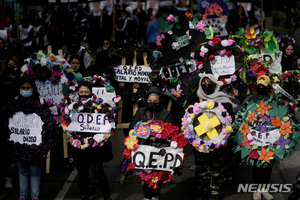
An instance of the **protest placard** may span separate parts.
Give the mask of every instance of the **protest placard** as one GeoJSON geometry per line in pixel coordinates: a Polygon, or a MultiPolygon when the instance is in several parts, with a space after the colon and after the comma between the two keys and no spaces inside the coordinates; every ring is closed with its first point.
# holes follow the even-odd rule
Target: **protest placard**
{"type": "Polygon", "coordinates": [[[47,101],[49,100],[54,103],[56,103],[58,104],[62,102],[64,98],[64,96],[62,92],[62,84],[59,82],[55,84],[53,84],[48,80],[44,82],[43,82],[36,80],[35,82],[37,87],[38,93],[39,91],[40,97],[41,97],[47,101]]]}
{"type": "Polygon", "coordinates": [[[132,162],[134,165],[136,169],[142,169],[146,170],[148,169],[155,170],[168,171],[172,172],[174,168],[180,167],[183,163],[184,157],[183,149],[175,149],[170,147],[160,148],[144,145],[139,145],[136,150],[132,152],[132,162]]]}
{"type": "Polygon", "coordinates": [[[115,102],[114,104],[113,100],[116,96],[116,95],[115,91],[111,92],[112,93],[107,92],[105,87],[93,87],[92,90],[93,94],[94,94],[99,98],[103,99],[103,103],[107,103],[113,107],[115,107],[115,102]]]}
{"type": "Polygon", "coordinates": [[[148,75],[150,74],[152,70],[150,67],[144,66],[134,66],[124,65],[120,65],[116,67],[114,67],[114,68],[116,76],[116,80],[119,82],[128,82],[149,83],[150,81],[148,75]]]}
{"type": "Polygon", "coordinates": [[[220,17],[222,18],[217,18],[207,19],[203,20],[207,25],[212,27],[214,34],[216,37],[227,36],[228,34],[228,33],[225,27],[227,19],[226,17],[220,17]]]}
{"type": "Polygon", "coordinates": [[[108,119],[106,115],[102,113],[73,113],[71,116],[71,121],[72,121],[66,130],[69,131],[85,132],[96,133],[100,133],[98,132],[105,133],[110,133],[112,126],[108,119]]]}
{"type": "Polygon", "coordinates": [[[41,137],[42,127],[43,123],[40,116],[39,116],[35,113],[26,115],[22,112],[17,112],[12,116],[14,117],[9,118],[9,129],[11,132],[9,140],[11,141],[18,142],[21,144],[25,144],[32,145],[32,144],[39,145],[42,141],[42,135],[41,137]]]}
{"type": "Polygon", "coordinates": [[[215,76],[215,74],[220,75],[230,75],[234,74],[235,70],[235,60],[234,56],[215,56],[215,59],[211,61],[210,62],[212,72],[215,76]]]}

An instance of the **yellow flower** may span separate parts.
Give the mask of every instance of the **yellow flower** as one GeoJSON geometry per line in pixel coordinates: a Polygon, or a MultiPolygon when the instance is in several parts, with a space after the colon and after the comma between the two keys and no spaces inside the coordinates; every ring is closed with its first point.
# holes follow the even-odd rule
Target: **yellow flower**
{"type": "Polygon", "coordinates": [[[196,115],[194,113],[189,116],[191,117],[189,118],[194,119],[196,115]]]}
{"type": "Polygon", "coordinates": [[[81,145],[81,149],[83,150],[88,146],[85,145],[81,145]]]}
{"type": "Polygon", "coordinates": [[[213,109],[214,107],[214,102],[212,101],[208,101],[207,104],[207,108],[209,109],[213,109]]]}
{"type": "Polygon", "coordinates": [[[230,126],[226,126],[226,129],[225,129],[229,134],[232,130],[232,127],[230,126]]]}

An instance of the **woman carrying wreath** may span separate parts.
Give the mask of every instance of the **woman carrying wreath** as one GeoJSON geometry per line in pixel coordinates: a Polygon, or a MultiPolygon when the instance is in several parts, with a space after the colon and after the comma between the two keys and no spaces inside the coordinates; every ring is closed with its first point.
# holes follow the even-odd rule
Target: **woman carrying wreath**
{"type": "MultiPolygon", "coordinates": [[[[93,147],[88,147],[84,149],[75,147],[71,145],[72,151],[74,155],[75,163],[78,173],[78,177],[79,187],[82,195],[81,200],[89,200],[89,175],[90,169],[94,174],[94,178],[93,189],[97,189],[99,187],[105,200],[110,200],[110,190],[108,180],[104,172],[103,165],[103,153],[108,153],[102,151],[102,147],[98,145],[93,147]]],[[[74,109],[78,109],[78,107],[83,106],[83,110],[80,111],[90,113],[90,106],[86,106],[81,103],[93,97],[92,88],[92,84],[86,81],[82,81],[78,86],[79,90],[78,91],[79,99],[78,103],[74,105],[74,109]]],[[[86,138],[90,137],[93,133],[83,132],[76,132],[80,138],[86,138]]]]}
{"type": "Polygon", "coordinates": [[[20,195],[19,200],[26,200],[29,186],[30,183],[32,200],[39,200],[41,174],[40,169],[41,165],[41,161],[45,158],[47,153],[52,145],[56,136],[57,136],[56,131],[57,125],[46,103],[39,95],[34,80],[30,77],[24,76],[19,79],[18,83],[19,93],[14,100],[8,103],[3,109],[1,113],[6,113],[1,116],[1,125],[6,128],[1,130],[1,137],[5,136],[7,141],[8,149],[8,155],[12,157],[17,163],[19,175],[19,185],[20,189],[19,191],[20,195]]]}
{"type": "MultiPolygon", "coordinates": [[[[153,120],[160,120],[165,123],[166,122],[168,122],[174,124],[171,113],[164,108],[161,104],[161,98],[160,100],[161,93],[160,89],[156,86],[152,86],[147,92],[145,99],[146,99],[146,107],[139,108],[131,121],[130,126],[129,124],[129,129],[134,129],[136,123],[141,121],[143,122],[147,122],[153,120]]],[[[158,200],[160,194],[161,184],[160,182],[158,183],[159,187],[155,189],[154,189],[148,186],[149,185],[145,183],[143,184],[144,196],[144,200],[148,200],[152,199],[158,200]]],[[[170,141],[162,140],[164,139],[159,139],[153,136],[150,136],[147,140],[141,139],[140,138],[139,143],[141,144],[153,146],[158,148],[165,147],[169,146],[170,141]]]]}
{"type": "MultiPolygon", "coordinates": [[[[228,149],[225,145],[207,153],[200,152],[194,148],[193,150],[195,158],[196,170],[196,175],[198,198],[207,199],[210,195],[212,199],[220,199],[220,189],[222,181],[222,171],[225,165],[224,163],[225,159],[228,149]],[[207,171],[209,166],[209,172],[207,171]]],[[[197,90],[197,95],[192,95],[188,100],[187,105],[193,105],[197,102],[205,101],[210,99],[214,101],[222,104],[232,118],[232,122],[234,121],[235,117],[233,110],[233,107],[229,98],[225,93],[219,91],[222,84],[211,74],[199,74],[200,78],[199,82],[199,86],[197,90]]],[[[194,127],[200,123],[194,122],[194,127]]]]}
{"type": "MultiPolygon", "coordinates": [[[[246,98],[242,104],[242,108],[246,108],[248,103],[252,100],[256,103],[258,103],[262,100],[263,101],[267,101],[270,97],[273,91],[273,89],[271,85],[271,81],[269,77],[265,75],[261,75],[257,80],[255,89],[254,93],[246,98]]],[[[252,178],[255,184],[268,184],[270,180],[272,172],[272,165],[268,164],[266,168],[258,167],[257,168],[256,164],[252,166],[252,178]]],[[[253,193],[253,199],[256,200],[260,200],[263,194],[264,199],[270,200],[273,199],[273,196],[267,192],[263,187],[261,190],[258,190],[253,193]]]]}

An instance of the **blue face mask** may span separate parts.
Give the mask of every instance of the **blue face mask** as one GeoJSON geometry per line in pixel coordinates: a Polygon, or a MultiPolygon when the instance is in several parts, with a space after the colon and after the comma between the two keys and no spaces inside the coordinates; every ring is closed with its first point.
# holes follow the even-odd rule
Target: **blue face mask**
{"type": "Polygon", "coordinates": [[[33,92],[32,90],[24,91],[26,90],[20,90],[20,94],[25,98],[27,98],[31,96],[32,96],[33,92]]]}

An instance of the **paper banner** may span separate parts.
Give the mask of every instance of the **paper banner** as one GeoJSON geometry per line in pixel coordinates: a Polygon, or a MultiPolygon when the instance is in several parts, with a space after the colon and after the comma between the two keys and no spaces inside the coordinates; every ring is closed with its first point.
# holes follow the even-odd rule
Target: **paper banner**
{"type": "Polygon", "coordinates": [[[71,121],[72,121],[66,130],[71,131],[84,132],[97,133],[101,132],[102,133],[110,133],[111,129],[111,124],[110,124],[106,115],[102,113],[90,113],[92,114],[86,113],[73,113],[71,116],[71,121]]]}
{"type": "Polygon", "coordinates": [[[114,68],[116,76],[116,80],[119,82],[130,82],[135,83],[133,82],[144,83],[149,83],[150,81],[148,76],[151,72],[153,70],[149,67],[143,66],[134,66],[124,65],[120,65],[116,67],[114,67],[114,68]]]}
{"type": "Polygon", "coordinates": [[[279,86],[281,85],[275,84],[272,85],[275,90],[276,93],[281,93],[282,94],[291,100],[294,100],[293,96],[292,96],[281,87],[279,86]]]}
{"type": "Polygon", "coordinates": [[[211,61],[210,62],[212,73],[215,75],[230,75],[234,74],[235,70],[235,60],[234,56],[215,56],[215,59],[211,61]]]}
{"type": "Polygon", "coordinates": [[[256,61],[261,62],[267,64],[270,73],[281,74],[282,72],[281,59],[282,61],[282,52],[279,53],[278,54],[272,53],[256,54],[254,55],[258,57],[258,60],[256,61]]]}
{"type": "Polygon", "coordinates": [[[179,77],[184,73],[191,73],[197,70],[196,63],[194,61],[182,63],[175,65],[171,65],[167,67],[162,67],[160,71],[160,75],[161,77],[167,79],[165,80],[171,79],[175,77],[179,77]]]}
{"type": "Polygon", "coordinates": [[[47,101],[49,100],[54,103],[56,103],[58,104],[62,102],[64,98],[64,96],[62,92],[62,85],[60,82],[56,84],[50,84],[52,83],[48,80],[44,83],[40,81],[36,80],[35,82],[37,87],[38,93],[39,91],[40,97],[41,97],[47,101]]]}
{"type": "Polygon", "coordinates": [[[208,19],[202,20],[208,25],[206,26],[211,26],[213,30],[215,38],[216,37],[227,36],[228,34],[228,33],[225,27],[227,19],[226,17],[221,17],[223,18],[218,18],[208,19]]]}
{"type": "Polygon", "coordinates": [[[263,133],[260,131],[255,130],[251,129],[250,128],[250,132],[251,133],[247,134],[248,140],[252,140],[254,141],[250,144],[258,144],[258,146],[264,146],[273,145],[273,143],[277,141],[280,136],[280,133],[278,129],[263,133]],[[277,139],[275,138],[276,136],[277,138],[277,139]]]}
{"type": "Polygon", "coordinates": [[[93,87],[92,90],[93,94],[94,94],[99,98],[103,99],[103,103],[107,103],[113,107],[115,107],[115,102],[114,104],[113,100],[116,96],[116,95],[115,91],[111,93],[109,93],[107,92],[105,87],[93,87]]]}
{"type": "Polygon", "coordinates": [[[14,114],[12,118],[9,118],[9,129],[11,133],[9,140],[11,141],[18,142],[21,144],[26,144],[30,145],[34,144],[37,145],[41,144],[42,140],[41,131],[42,133],[42,125],[44,124],[39,116],[35,113],[26,115],[22,112],[18,112],[14,114]]]}
{"type": "Polygon", "coordinates": [[[143,145],[139,145],[136,150],[137,151],[132,152],[132,157],[131,155],[132,162],[134,165],[136,169],[151,170],[169,171],[172,172],[174,168],[176,168],[182,166],[184,157],[183,150],[184,149],[174,149],[170,147],[160,148],[156,148],[151,146],[143,145]]]}

